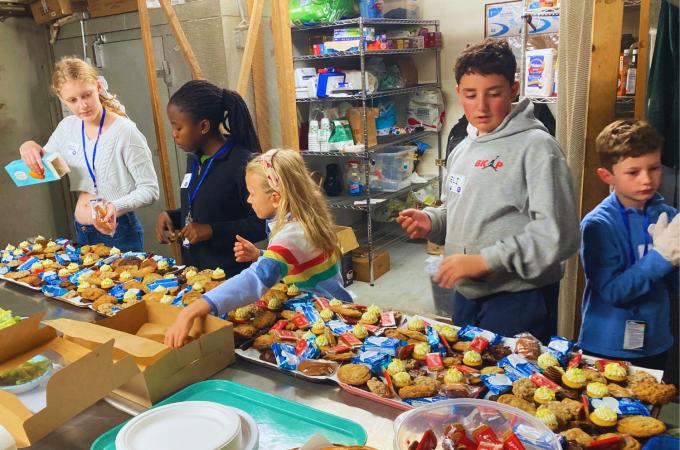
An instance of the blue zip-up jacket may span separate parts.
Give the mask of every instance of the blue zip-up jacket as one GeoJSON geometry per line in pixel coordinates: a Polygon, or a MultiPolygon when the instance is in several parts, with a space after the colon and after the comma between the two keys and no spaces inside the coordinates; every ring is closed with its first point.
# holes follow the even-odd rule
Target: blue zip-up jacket
{"type": "MultiPolygon", "coordinates": [[[[630,225],[630,236],[622,217],[616,196],[612,193],[584,218],[581,224],[581,243],[580,254],[586,277],[586,286],[583,299],[582,322],[579,338],[579,346],[586,351],[619,358],[637,358],[655,355],[666,351],[673,343],[669,320],[669,293],[678,289],[678,269],[665,259],[649,243],[648,252],[644,255],[645,236],[643,211],[631,208],[625,209],[630,225]],[[644,345],[641,350],[623,350],[624,334],[627,319],[646,322],[644,345]],[[636,261],[631,261],[629,243],[632,243],[636,261]]],[[[650,223],[656,223],[660,214],[665,211],[671,220],[678,211],[664,203],[661,195],[657,194],[647,203],[646,210],[650,223]]]]}

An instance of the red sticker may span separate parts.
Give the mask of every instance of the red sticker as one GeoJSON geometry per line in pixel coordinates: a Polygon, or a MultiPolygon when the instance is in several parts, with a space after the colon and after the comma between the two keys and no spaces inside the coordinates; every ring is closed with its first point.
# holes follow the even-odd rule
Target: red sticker
{"type": "Polygon", "coordinates": [[[442,358],[440,353],[436,352],[432,353],[428,353],[425,358],[426,364],[428,369],[434,371],[443,369],[444,366],[442,358]]]}
{"type": "Polygon", "coordinates": [[[480,335],[477,335],[472,341],[469,345],[469,349],[474,350],[481,354],[485,351],[489,344],[489,341],[485,338],[480,335]]]}
{"type": "Polygon", "coordinates": [[[309,320],[307,318],[304,314],[300,313],[291,319],[292,321],[298,328],[303,329],[309,326],[310,324],[309,320]]]}
{"type": "Polygon", "coordinates": [[[362,341],[357,338],[350,332],[345,332],[340,335],[340,339],[344,342],[351,347],[360,346],[362,345],[362,341]]]}
{"type": "Polygon", "coordinates": [[[288,320],[283,319],[279,319],[271,328],[271,330],[284,330],[288,323],[288,320]]]}
{"type": "Polygon", "coordinates": [[[383,311],[385,312],[381,312],[381,325],[384,327],[392,327],[396,326],[396,322],[395,315],[393,311],[383,311]]]}

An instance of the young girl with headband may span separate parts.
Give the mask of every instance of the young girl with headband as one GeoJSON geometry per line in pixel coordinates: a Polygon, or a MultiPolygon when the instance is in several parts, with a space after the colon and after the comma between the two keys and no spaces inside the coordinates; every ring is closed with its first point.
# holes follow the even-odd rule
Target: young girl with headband
{"type": "Polygon", "coordinates": [[[44,173],[42,158],[45,153],[55,152],[60,154],[70,168],[69,177],[71,191],[78,193],[75,215],[76,241],[81,244],[103,243],[124,251],[143,251],[143,229],[133,210],[153,203],[159,199],[159,188],[150,150],[145,138],[135,125],[125,114],[120,104],[104,88],[95,68],[80,59],[66,57],[56,63],[52,79],[52,88],[60,100],[74,114],[63,118],[43,148],[34,141],[24,142],[20,148],[21,157],[31,171],[39,174],[44,173]],[[99,215],[93,215],[93,205],[99,206],[99,215]]]}
{"type": "Polygon", "coordinates": [[[332,219],[320,190],[310,176],[302,158],[298,151],[274,149],[255,157],[246,167],[246,183],[249,194],[248,200],[258,217],[265,219],[273,219],[268,248],[261,254],[249,241],[242,240],[235,246],[236,260],[257,260],[245,270],[204,295],[181,311],[178,317],[166,333],[165,344],[176,348],[183,345],[195,319],[211,313],[221,315],[236,308],[256,301],[280,280],[321,296],[351,302],[351,296],[343,287],[338,261],[341,254],[332,219]]]}

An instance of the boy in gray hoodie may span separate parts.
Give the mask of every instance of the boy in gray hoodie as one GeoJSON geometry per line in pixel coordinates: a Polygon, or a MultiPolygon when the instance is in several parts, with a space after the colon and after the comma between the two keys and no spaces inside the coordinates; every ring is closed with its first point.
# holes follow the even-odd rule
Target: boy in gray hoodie
{"type": "Polygon", "coordinates": [[[563,274],[561,263],[577,251],[579,231],[570,173],[559,145],[534,116],[532,104],[527,98],[513,105],[519,84],[514,81],[516,61],[506,41],[486,40],[469,47],[459,56],[455,68],[458,96],[469,124],[468,135],[449,155],[442,196],[443,205],[438,208],[427,208],[423,211],[408,209],[401,212],[398,221],[411,239],[426,237],[437,244],[445,244],[445,257],[434,280],[443,288],[452,289],[453,321],[456,325],[474,325],[507,336],[527,331],[546,343],[557,328],[557,302],[560,280],[563,274]]]}

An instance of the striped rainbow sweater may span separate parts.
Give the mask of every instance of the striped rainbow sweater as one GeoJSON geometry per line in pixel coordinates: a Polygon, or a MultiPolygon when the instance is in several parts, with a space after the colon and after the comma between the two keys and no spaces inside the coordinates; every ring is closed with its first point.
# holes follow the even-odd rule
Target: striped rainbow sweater
{"type": "Polygon", "coordinates": [[[216,288],[205,294],[203,298],[210,303],[215,313],[220,315],[236,308],[256,301],[268,290],[280,281],[290,284],[294,284],[299,288],[329,298],[335,298],[348,302],[352,301],[350,294],[344,289],[337,260],[333,255],[329,256],[308,241],[299,222],[292,221],[285,224],[271,240],[267,248],[259,259],[239,274],[227,280],[216,288]]]}

